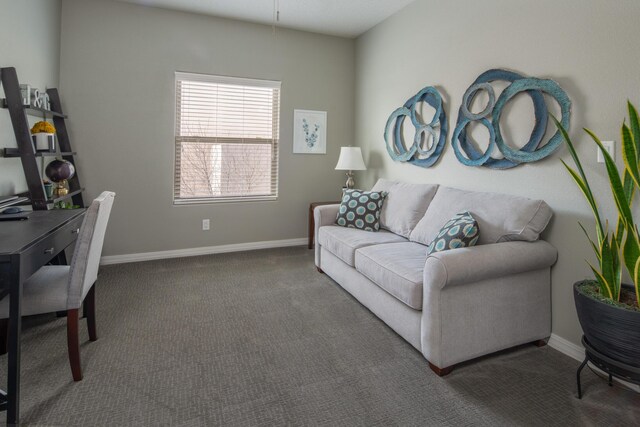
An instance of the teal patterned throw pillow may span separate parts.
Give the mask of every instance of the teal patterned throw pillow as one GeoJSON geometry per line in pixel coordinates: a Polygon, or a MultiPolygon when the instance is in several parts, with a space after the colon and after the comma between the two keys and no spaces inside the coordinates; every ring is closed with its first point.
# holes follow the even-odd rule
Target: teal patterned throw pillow
{"type": "Polygon", "coordinates": [[[378,231],[380,226],[380,215],[384,200],[388,192],[365,191],[350,189],[344,190],[342,199],[335,223],[340,226],[361,229],[367,231],[378,231]]]}
{"type": "Polygon", "coordinates": [[[479,237],[479,230],[477,222],[468,211],[457,214],[443,226],[438,234],[428,247],[427,254],[444,251],[451,249],[474,246],[477,242],[479,237]]]}

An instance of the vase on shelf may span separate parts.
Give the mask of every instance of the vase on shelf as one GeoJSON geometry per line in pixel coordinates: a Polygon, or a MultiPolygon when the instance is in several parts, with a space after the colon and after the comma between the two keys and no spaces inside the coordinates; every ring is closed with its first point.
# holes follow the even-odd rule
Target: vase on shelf
{"type": "Polygon", "coordinates": [[[51,199],[53,195],[54,186],[53,183],[49,182],[44,182],[43,184],[45,192],[45,197],[46,195],[47,199],[51,199]]]}
{"type": "Polygon", "coordinates": [[[45,175],[53,182],[57,183],[61,181],[71,179],[75,174],[75,169],[74,165],[70,162],[66,160],[60,159],[55,159],[48,164],[45,169],[45,175]]]}
{"type": "Polygon", "coordinates": [[[35,123],[31,129],[31,133],[33,141],[36,151],[43,152],[55,152],[55,136],[56,130],[54,126],[46,121],[40,121],[35,123]]]}
{"type": "Polygon", "coordinates": [[[36,151],[41,152],[55,152],[55,134],[49,133],[40,132],[32,135],[33,142],[35,147],[36,151]]]}

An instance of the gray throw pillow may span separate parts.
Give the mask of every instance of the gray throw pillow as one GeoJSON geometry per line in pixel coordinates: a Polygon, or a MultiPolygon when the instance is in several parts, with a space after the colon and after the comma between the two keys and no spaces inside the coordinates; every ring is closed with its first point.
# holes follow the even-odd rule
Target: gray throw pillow
{"type": "Polygon", "coordinates": [[[469,212],[463,212],[455,215],[452,219],[445,223],[436,237],[428,246],[427,254],[444,251],[451,249],[474,246],[477,242],[480,234],[477,222],[469,212]]]}
{"type": "Polygon", "coordinates": [[[351,189],[344,190],[342,199],[336,220],[337,225],[345,227],[361,229],[367,231],[378,231],[380,227],[380,213],[387,193],[383,191],[378,192],[374,191],[366,191],[351,189]]]}

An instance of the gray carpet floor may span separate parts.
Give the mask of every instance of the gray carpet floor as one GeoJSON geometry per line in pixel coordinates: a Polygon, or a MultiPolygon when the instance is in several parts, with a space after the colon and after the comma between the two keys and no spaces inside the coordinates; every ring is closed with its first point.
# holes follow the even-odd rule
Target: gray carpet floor
{"type": "MultiPolygon", "coordinates": [[[[578,401],[574,382],[577,362],[548,347],[524,346],[464,364],[442,379],[432,373],[421,355],[325,275],[315,272],[312,252],[302,248],[287,248],[102,267],[97,289],[99,341],[89,343],[83,320],[81,337],[84,381],[73,383],[67,360],[65,320],[46,315],[25,320],[22,380],[22,418],[26,425],[84,426],[345,425],[379,426],[432,425],[459,426],[570,425],[640,425],[640,395],[617,385],[610,388],[603,379],[586,369],[583,374],[585,397],[578,401]]],[[[2,356],[0,374],[6,379],[6,356],[2,356]]]]}

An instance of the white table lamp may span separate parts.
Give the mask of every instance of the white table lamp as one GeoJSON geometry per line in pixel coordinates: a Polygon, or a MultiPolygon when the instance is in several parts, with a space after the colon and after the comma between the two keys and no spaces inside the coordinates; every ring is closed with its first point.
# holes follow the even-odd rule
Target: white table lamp
{"type": "Polygon", "coordinates": [[[354,188],[353,170],[366,170],[366,167],[364,163],[360,147],[341,147],[340,155],[335,170],[346,170],[347,179],[346,183],[346,187],[350,189],[354,188]]]}

